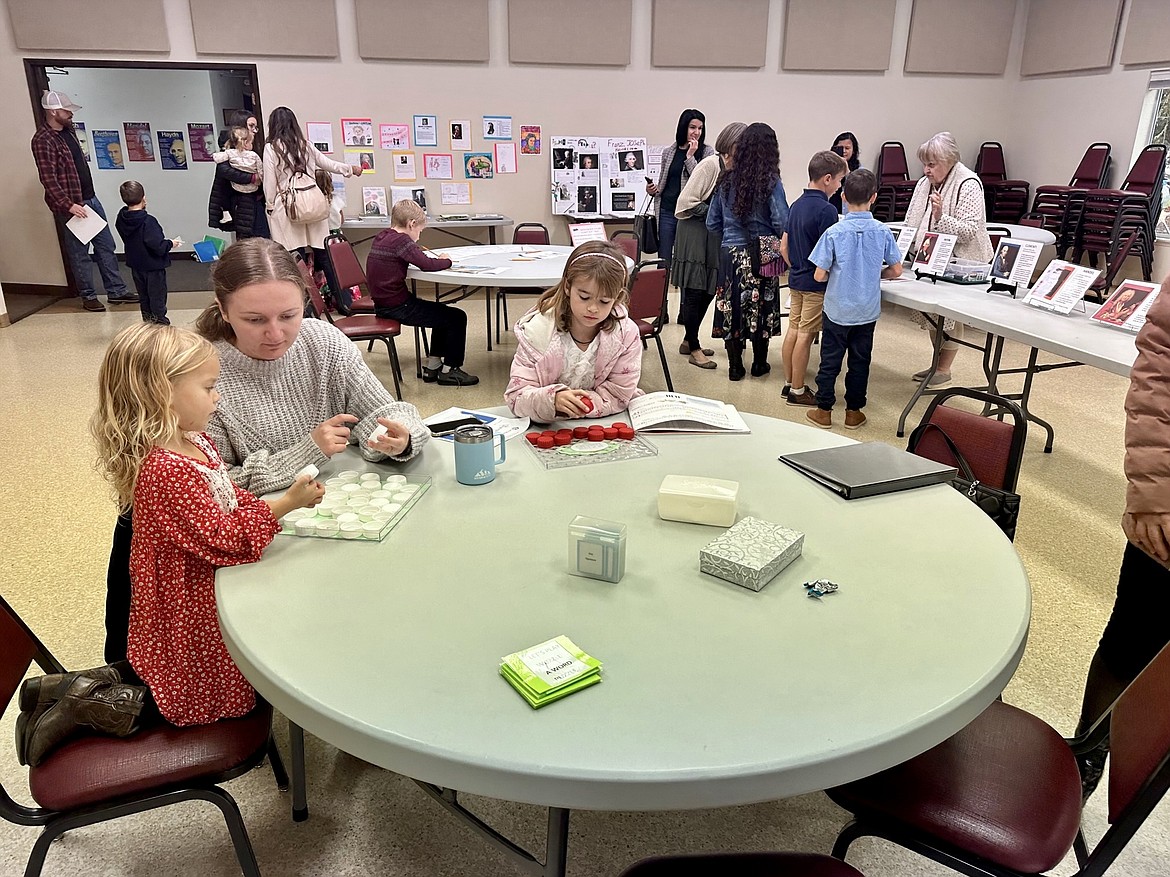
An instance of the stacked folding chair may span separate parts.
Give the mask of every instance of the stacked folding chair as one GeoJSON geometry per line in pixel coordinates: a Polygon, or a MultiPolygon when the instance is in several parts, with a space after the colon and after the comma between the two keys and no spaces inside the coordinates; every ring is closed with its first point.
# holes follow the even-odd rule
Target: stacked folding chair
{"type": "Polygon", "coordinates": [[[1031,184],[1027,181],[1008,179],[1002,145],[998,142],[989,141],[982,144],[976,162],[975,170],[983,183],[984,189],[987,221],[1017,223],[1027,210],[1031,184]]]}
{"type": "Polygon", "coordinates": [[[887,141],[881,145],[876,170],[878,193],[873,208],[874,217],[882,221],[896,221],[904,219],[917,181],[909,178],[908,166],[903,143],[896,141],[887,141]]]}
{"type": "Polygon", "coordinates": [[[1143,276],[1146,281],[1151,279],[1156,224],[1161,212],[1163,182],[1166,168],[1167,150],[1165,144],[1150,144],[1142,150],[1126,178],[1119,189],[1095,189],[1084,192],[1073,243],[1073,261],[1077,263],[1085,252],[1089,254],[1091,264],[1096,265],[1099,254],[1106,254],[1107,258],[1115,256],[1117,250],[1133,232],[1137,237],[1131,244],[1132,253],[1141,259],[1143,276]]]}
{"type": "Polygon", "coordinates": [[[1056,234],[1056,247],[1058,255],[1063,259],[1073,244],[1075,232],[1083,204],[1083,193],[1088,190],[1102,188],[1108,175],[1111,159],[1111,144],[1096,141],[1087,148],[1068,185],[1044,185],[1036,188],[1031,211],[1028,216],[1041,219],[1042,227],[1056,234]]]}

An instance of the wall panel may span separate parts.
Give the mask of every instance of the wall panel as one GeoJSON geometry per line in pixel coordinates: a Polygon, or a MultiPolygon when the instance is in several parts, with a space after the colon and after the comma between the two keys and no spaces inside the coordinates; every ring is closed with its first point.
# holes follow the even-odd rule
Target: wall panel
{"type": "Polygon", "coordinates": [[[631,58],[632,0],[508,0],[509,59],[514,63],[526,63],[585,66],[628,66],[631,58]]]}
{"type": "Polygon", "coordinates": [[[788,0],[783,31],[781,68],[785,70],[854,71],[884,71],[889,69],[897,0],[788,0]],[[832,41],[826,44],[826,27],[831,27],[832,41]],[[841,49],[845,46],[850,47],[848,52],[841,49]]]}
{"type": "Polygon", "coordinates": [[[356,0],[356,19],[359,56],[366,59],[485,62],[489,60],[488,0],[427,0],[423,3],[413,0],[356,0]]]}
{"type": "Polygon", "coordinates": [[[1020,72],[1023,76],[1101,69],[1111,67],[1123,0],[1030,0],[1020,72]]]}
{"type": "Polygon", "coordinates": [[[1120,60],[1123,65],[1156,64],[1170,64],[1170,4],[1164,0],[1131,0],[1120,60]]]}
{"type": "Polygon", "coordinates": [[[766,61],[769,0],[740,0],[720,6],[717,14],[712,16],[710,0],[654,0],[651,54],[651,62],[654,67],[717,68],[761,68],[766,61]]]}
{"type": "Polygon", "coordinates": [[[914,0],[905,65],[904,70],[909,73],[973,74],[1001,76],[1005,73],[1015,17],[1016,0],[981,0],[977,4],[964,0],[914,0]]]}
{"type": "Polygon", "coordinates": [[[335,0],[189,0],[196,52],[200,54],[218,54],[244,56],[281,56],[293,58],[336,58],[339,51],[335,0]]]}
{"type": "Polygon", "coordinates": [[[162,0],[108,0],[80,3],[75,0],[9,0],[8,5],[16,46],[24,50],[169,52],[170,45],[162,0]]]}

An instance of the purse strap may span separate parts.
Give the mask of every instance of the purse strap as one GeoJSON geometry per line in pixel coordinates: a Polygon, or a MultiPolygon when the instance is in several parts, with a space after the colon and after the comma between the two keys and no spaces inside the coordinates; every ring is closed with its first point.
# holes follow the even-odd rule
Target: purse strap
{"type": "Polygon", "coordinates": [[[927,431],[933,429],[937,431],[952,454],[963,477],[974,486],[978,481],[974,476],[969,465],[949,435],[938,424],[928,421],[915,428],[910,437],[909,444],[912,452],[920,442],[927,431]]]}

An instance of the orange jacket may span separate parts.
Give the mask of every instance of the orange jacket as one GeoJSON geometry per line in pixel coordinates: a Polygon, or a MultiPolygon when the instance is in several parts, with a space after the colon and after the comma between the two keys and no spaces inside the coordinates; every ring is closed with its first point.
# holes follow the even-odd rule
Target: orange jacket
{"type": "Polygon", "coordinates": [[[1159,295],[1148,311],[1146,321],[1136,340],[1138,355],[1131,372],[1131,383],[1125,402],[1126,421],[1125,438],[1125,473],[1128,481],[1126,511],[1131,514],[1170,512],[1170,276],[1163,281],[1159,295]]]}

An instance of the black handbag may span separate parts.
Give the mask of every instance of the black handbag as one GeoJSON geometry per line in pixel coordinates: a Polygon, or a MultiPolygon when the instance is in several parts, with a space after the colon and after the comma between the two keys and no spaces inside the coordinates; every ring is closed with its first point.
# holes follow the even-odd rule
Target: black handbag
{"type": "Polygon", "coordinates": [[[641,252],[657,254],[659,250],[659,241],[657,216],[647,209],[652,197],[648,197],[642,206],[644,211],[637,214],[634,219],[634,232],[639,240],[641,252]]]}
{"type": "Polygon", "coordinates": [[[918,425],[911,434],[908,444],[908,451],[913,452],[925,433],[931,429],[936,430],[949,449],[961,474],[950,482],[953,487],[962,493],[994,521],[1010,540],[1014,540],[1020,507],[1020,496],[1016,493],[988,486],[976,479],[969,465],[947,433],[935,423],[929,422],[918,425]]]}

